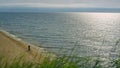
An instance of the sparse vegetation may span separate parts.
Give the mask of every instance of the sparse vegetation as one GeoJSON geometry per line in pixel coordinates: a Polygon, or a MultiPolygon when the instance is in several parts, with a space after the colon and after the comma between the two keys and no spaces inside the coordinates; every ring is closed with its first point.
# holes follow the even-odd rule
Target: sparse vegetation
{"type": "MultiPolygon", "coordinates": [[[[39,63],[33,62],[28,62],[24,61],[24,56],[18,57],[20,58],[15,58],[11,63],[6,60],[8,59],[6,59],[2,56],[0,56],[0,68],[120,68],[120,58],[115,60],[111,60],[109,64],[105,65],[107,64],[102,64],[107,61],[104,61],[100,60],[98,56],[98,58],[88,57],[77,57],[73,55],[67,56],[63,55],[65,56],[59,56],[55,58],[52,60],[51,60],[49,56],[45,57],[43,61],[39,63]]],[[[73,53],[73,50],[72,51],[73,53]]]]}
{"type": "Polygon", "coordinates": [[[49,57],[45,57],[47,58],[41,63],[26,62],[22,60],[22,61],[20,60],[24,57],[17,59],[16,59],[11,63],[6,62],[8,61],[3,61],[4,57],[0,57],[0,68],[102,68],[101,64],[100,66],[100,61],[98,60],[92,60],[91,58],[87,57],[86,58],[80,57],[75,60],[75,58],[74,60],[72,56],[72,58],[70,57],[64,56],[62,57],[58,57],[51,61],[50,62],[50,58],[49,57]]]}
{"type": "Polygon", "coordinates": [[[76,57],[78,58],[74,57],[76,58],[66,56],[58,57],[51,61],[49,57],[45,57],[47,58],[41,63],[27,62],[26,62],[20,59],[22,59],[25,57],[19,57],[21,58],[14,59],[12,63],[8,63],[7,60],[4,59],[4,57],[0,56],[0,68],[116,68],[120,68],[120,59],[116,60],[112,60],[110,65],[109,65],[106,67],[103,65],[102,66],[103,61],[99,61],[101,60],[97,58],[95,59],[88,57],[76,57]]]}

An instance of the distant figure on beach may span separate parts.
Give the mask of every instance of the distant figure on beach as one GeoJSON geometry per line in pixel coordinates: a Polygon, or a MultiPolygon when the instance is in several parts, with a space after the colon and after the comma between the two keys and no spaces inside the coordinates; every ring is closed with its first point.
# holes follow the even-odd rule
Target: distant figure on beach
{"type": "Polygon", "coordinates": [[[28,51],[30,51],[30,45],[28,45],[28,51]]]}

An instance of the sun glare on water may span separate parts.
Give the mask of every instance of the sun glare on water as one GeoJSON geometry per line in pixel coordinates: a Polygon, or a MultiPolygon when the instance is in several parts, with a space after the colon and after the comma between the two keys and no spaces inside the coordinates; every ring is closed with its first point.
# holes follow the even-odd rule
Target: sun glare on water
{"type": "MultiPolygon", "coordinates": [[[[90,43],[86,46],[91,46],[91,47],[96,49],[96,50],[95,52],[100,54],[103,55],[109,55],[110,52],[112,48],[116,48],[113,46],[118,39],[119,33],[118,35],[119,31],[118,33],[119,26],[119,22],[120,14],[118,13],[84,13],[82,14],[77,14],[78,18],[80,16],[81,19],[79,19],[80,22],[78,23],[82,23],[86,25],[85,26],[87,29],[87,31],[83,29],[84,30],[83,33],[84,35],[83,36],[88,39],[86,39],[83,41],[90,43]],[[92,41],[92,45],[91,43],[92,41]]],[[[80,25],[76,25],[78,26],[77,28],[79,29],[81,24],[80,25]]],[[[78,32],[79,35],[81,32],[78,32]]]]}

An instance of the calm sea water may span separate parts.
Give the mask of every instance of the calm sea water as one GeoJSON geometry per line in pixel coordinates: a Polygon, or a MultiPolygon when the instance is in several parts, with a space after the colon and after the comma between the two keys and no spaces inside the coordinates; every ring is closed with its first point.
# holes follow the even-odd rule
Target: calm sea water
{"type": "Polygon", "coordinates": [[[49,51],[54,52],[58,54],[69,54],[72,50],[74,47],[74,52],[78,53],[78,56],[94,56],[111,57],[113,53],[113,56],[118,55],[120,47],[118,46],[120,46],[119,41],[117,45],[115,45],[116,43],[120,38],[120,13],[0,13],[0,29],[6,30],[7,31],[23,39],[24,40],[33,44],[47,48],[49,51]]]}

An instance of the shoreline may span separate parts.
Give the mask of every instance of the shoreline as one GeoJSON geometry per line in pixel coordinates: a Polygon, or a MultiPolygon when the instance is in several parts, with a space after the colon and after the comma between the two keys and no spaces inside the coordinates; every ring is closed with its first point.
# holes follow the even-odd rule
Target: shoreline
{"type": "MultiPolygon", "coordinates": [[[[19,38],[14,35],[13,35],[6,31],[2,30],[0,30],[0,38],[1,36],[0,41],[4,41],[2,42],[0,42],[1,45],[0,46],[1,47],[0,52],[1,50],[4,52],[7,51],[6,54],[7,56],[7,52],[9,54],[13,54],[8,52],[11,51],[11,52],[15,52],[14,51],[16,47],[17,49],[16,48],[16,52],[18,48],[19,50],[20,48],[21,54],[23,52],[27,54],[27,57],[32,56],[32,59],[37,61],[34,62],[43,62],[40,60],[45,58],[43,57],[50,56],[52,60],[54,58],[57,56],[54,54],[49,52],[44,48],[39,47],[24,41],[23,40],[19,38]],[[28,52],[28,47],[30,44],[30,52],[28,52]],[[4,49],[2,50],[2,46],[3,47],[7,49],[6,50],[4,49]],[[10,45],[11,46],[5,45],[8,44],[10,45]],[[15,47],[15,48],[11,48],[14,47],[15,47]],[[13,45],[11,45],[9,44],[11,44],[13,45]],[[12,49],[14,50],[11,50],[12,49]]],[[[14,56],[14,55],[15,54],[11,55],[14,56]]]]}

